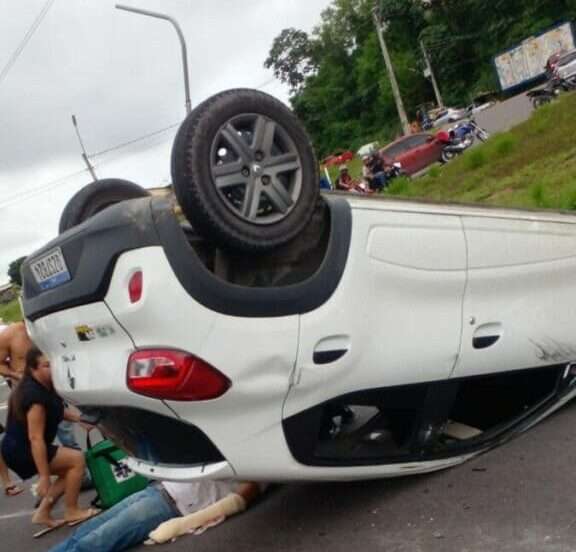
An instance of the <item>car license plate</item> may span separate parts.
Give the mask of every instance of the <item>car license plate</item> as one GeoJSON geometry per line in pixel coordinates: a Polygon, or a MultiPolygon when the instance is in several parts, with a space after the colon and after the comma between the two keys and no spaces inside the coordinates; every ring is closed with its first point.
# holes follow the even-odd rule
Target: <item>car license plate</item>
{"type": "Polygon", "coordinates": [[[36,281],[42,290],[46,290],[51,289],[71,280],[71,276],[66,265],[64,257],[60,248],[56,248],[31,264],[31,269],[36,281]]]}

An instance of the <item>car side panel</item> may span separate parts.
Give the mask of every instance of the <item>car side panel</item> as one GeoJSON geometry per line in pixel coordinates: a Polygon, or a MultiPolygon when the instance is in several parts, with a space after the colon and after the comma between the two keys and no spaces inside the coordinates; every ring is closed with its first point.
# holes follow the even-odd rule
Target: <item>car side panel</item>
{"type": "Polygon", "coordinates": [[[575,224],[489,218],[463,217],[469,256],[469,276],[464,305],[464,319],[462,351],[455,373],[456,377],[462,377],[543,366],[576,360],[576,229],[575,224]]]}
{"type": "Polygon", "coordinates": [[[284,410],[285,418],[337,396],[358,390],[443,379],[449,377],[456,361],[460,342],[461,312],[465,283],[466,258],[464,237],[459,217],[414,213],[394,212],[378,209],[354,209],[351,251],[343,278],[334,296],[321,307],[301,317],[300,339],[296,371],[284,410]],[[315,357],[339,350],[346,353],[332,362],[319,364],[315,357]]]}
{"type": "Polygon", "coordinates": [[[162,249],[152,248],[126,253],[119,259],[107,299],[119,322],[128,329],[137,348],[161,346],[185,350],[201,358],[219,370],[231,380],[232,386],[222,397],[209,401],[164,401],[175,415],[201,429],[236,471],[236,466],[250,465],[265,474],[265,464],[280,463],[289,454],[281,428],[283,401],[286,395],[296,356],[298,335],[298,315],[261,318],[249,318],[218,314],[200,305],[179,284],[162,249]],[[126,284],[135,269],[143,269],[144,289],[142,300],[136,305],[130,305],[126,291],[126,284]],[[265,450],[258,456],[253,452],[265,450]]]}
{"type": "Polygon", "coordinates": [[[434,147],[432,147],[432,143],[427,143],[417,147],[414,151],[414,157],[417,161],[417,172],[425,168],[431,164],[437,161],[437,158],[434,147]]]}
{"type": "Polygon", "coordinates": [[[104,403],[110,406],[126,406],[146,409],[162,415],[172,415],[164,402],[133,394],[129,391],[126,384],[126,369],[128,357],[134,349],[134,344],[122,325],[118,323],[105,303],[98,302],[54,313],[32,322],[27,319],[27,327],[33,340],[48,356],[51,362],[52,374],[55,388],[61,396],[73,404],[84,405],[96,405],[104,403]]]}

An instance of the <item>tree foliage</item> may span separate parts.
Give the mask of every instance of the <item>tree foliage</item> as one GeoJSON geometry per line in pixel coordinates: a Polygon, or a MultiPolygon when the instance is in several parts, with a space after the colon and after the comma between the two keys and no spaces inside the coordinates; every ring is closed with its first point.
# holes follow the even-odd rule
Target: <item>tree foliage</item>
{"type": "Polygon", "coordinates": [[[15,285],[22,286],[22,281],[20,271],[23,262],[24,262],[27,257],[23,256],[11,262],[8,269],[7,274],[9,278],[11,283],[15,285]]]}
{"type": "Polygon", "coordinates": [[[314,43],[309,38],[306,32],[292,28],[287,28],[282,31],[279,36],[275,38],[271,49],[269,55],[264,64],[265,68],[272,68],[275,76],[281,81],[289,85],[292,92],[296,92],[303,84],[307,75],[311,73],[316,69],[316,65],[314,61],[314,43]]]}
{"type": "Polygon", "coordinates": [[[386,39],[409,118],[414,116],[420,105],[434,101],[433,87],[423,74],[424,64],[419,41],[426,44],[445,102],[450,105],[466,105],[479,93],[498,89],[492,60],[495,55],[554,24],[576,18],[576,0],[383,0],[334,0],[322,14],[320,23],[310,34],[294,29],[285,29],[274,41],[265,65],[273,70],[276,77],[290,86],[292,106],[307,127],[320,153],[325,154],[336,148],[354,148],[361,143],[377,139],[384,141],[394,138],[400,131],[400,125],[375,28],[373,13],[374,7],[387,24],[386,39]]]}

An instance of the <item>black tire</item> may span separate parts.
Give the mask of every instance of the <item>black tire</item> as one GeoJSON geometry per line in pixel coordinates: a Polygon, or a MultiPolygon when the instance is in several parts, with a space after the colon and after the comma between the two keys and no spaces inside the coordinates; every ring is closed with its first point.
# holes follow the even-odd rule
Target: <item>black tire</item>
{"type": "Polygon", "coordinates": [[[208,99],[193,110],[180,127],[173,146],[171,164],[174,190],[185,215],[204,237],[225,248],[252,253],[262,253],[291,241],[304,229],[313,214],[319,195],[318,165],[310,140],[301,124],[293,113],[279,101],[264,93],[248,89],[235,89],[220,93],[208,99]]]}
{"type": "Polygon", "coordinates": [[[443,150],[441,154],[441,160],[443,164],[449,163],[452,160],[458,155],[454,152],[443,150]]]}
{"type": "Polygon", "coordinates": [[[59,233],[62,233],[71,228],[81,223],[110,206],[125,200],[142,198],[149,196],[149,192],[143,188],[129,181],[111,178],[95,181],[87,185],[77,192],[69,201],[62,212],[59,224],[59,233]]]}
{"type": "Polygon", "coordinates": [[[532,98],[532,102],[534,109],[538,109],[538,108],[551,102],[550,98],[546,96],[536,96],[532,98]]]}

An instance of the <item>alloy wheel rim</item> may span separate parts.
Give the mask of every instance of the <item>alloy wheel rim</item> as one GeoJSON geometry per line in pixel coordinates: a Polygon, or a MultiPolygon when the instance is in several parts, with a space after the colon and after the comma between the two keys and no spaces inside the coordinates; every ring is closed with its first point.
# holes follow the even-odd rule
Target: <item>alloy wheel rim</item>
{"type": "Polygon", "coordinates": [[[302,161],[294,141],[280,124],[270,118],[260,114],[248,113],[238,115],[226,121],[219,129],[213,139],[210,152],[212,181],[221,200],[240,220],[259,225],[267,225],[276,223],[286,218],[295,207],[302,193],[302,161]]]}

